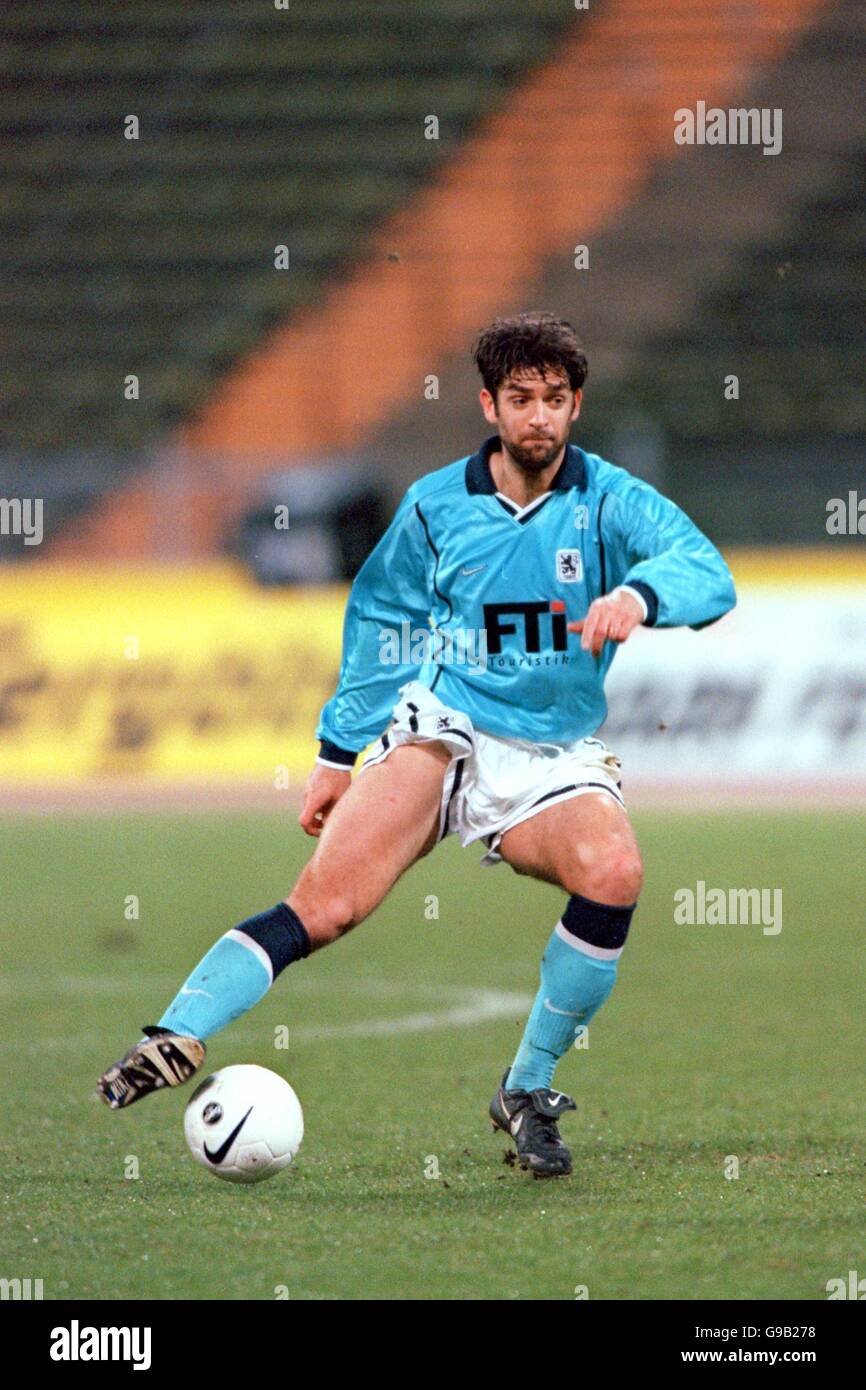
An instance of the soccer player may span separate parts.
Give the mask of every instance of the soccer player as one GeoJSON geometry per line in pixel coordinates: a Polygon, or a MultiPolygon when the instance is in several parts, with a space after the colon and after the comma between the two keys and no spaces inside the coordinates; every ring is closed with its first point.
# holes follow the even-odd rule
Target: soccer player
{"type": "Polygon", "coordinates": [[[620,760],[595,736],[606,715],[604,680],[617,648],[639,627],[707,626],[736,603],[732,578],[719,552],[676,505],[630,473],[568,442],[579,413],[588,364],[571,325],[547,312],[497,319],[480,335],[473,354],[483,381],[481,408],[494,433],[472,454],[415,480],[354,582],[346,610],[339,686],[320,714],[318,760],[306,784],[300,824],[318,845],[287,898],[224,934],[196,967],[160,1020],[97,1084],[106,1102],[116,1108],[187,1079],[204,1060],[204,1040],[254,1006],[284,968],[335,941],[370,915],[402,874],[447,834],[458,833],[463,845],[483,841],[483,864],[507,863],[517,872],[557,885],[566,896],[541,960],[540,985],[519,1048],[489,1107],[493,1126],[511,1134],[522,1166],[539,1178],[566,1175],[573,1165],[557,1123],[576,1103],[552,1087],[555,1065],[610,995],[642,883],[641,858],[620,790],[620,760]],[[373,743],[357,778],[351,776],[359,752],[373,743]]]}

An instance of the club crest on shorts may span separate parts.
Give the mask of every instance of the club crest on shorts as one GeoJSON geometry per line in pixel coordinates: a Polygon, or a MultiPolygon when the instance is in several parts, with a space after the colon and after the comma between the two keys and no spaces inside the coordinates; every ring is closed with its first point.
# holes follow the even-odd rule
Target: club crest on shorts
{"type": "Polygon", "coordinates": [[[556,552],[556,571],[557,579],[561,582],[577,582],[583,578],[583,566],[581,550],[575,549],[561,549],[556,552]]]}

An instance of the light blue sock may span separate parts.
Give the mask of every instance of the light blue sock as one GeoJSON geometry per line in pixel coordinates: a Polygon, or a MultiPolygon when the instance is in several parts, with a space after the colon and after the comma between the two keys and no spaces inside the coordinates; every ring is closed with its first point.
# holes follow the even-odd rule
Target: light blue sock
{"type": "Polygon", "coordinates": [[[258,1002],[270,988],[271,976],[264,963],[244,945],[233,938],[230,933],[218,940],[195,968],[158,1024],[175,1032],[194,1036],[203,1040],[235,1019],[258,1002]]]}
{"type": "Polygon", "coordinates": [[[548,943],[541,962],[541,983],[506,1084],[508,1090],[550,1088],[557,1063],[608,997],[616,980],[618,961],[634,907],[611,908],[574,895],[548,943]]]}
{"type": "Polygon", "coordinates": [[[203,1040],[224,1027],[256,1004],[269,989],[274,979],[287,965],[305,957],[310,951],[309,937],[299,917],[286,903],[279,903],[276,907],[247,920],[220,938],[195,968],[159,1021],[159,1026],[203,1040]]]}

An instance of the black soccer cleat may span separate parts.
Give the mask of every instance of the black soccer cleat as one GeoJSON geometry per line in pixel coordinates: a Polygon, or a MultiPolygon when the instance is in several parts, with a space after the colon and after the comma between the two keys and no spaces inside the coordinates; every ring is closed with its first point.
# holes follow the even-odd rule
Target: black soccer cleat
{"type": "Polygon", "coordinates": [[[537,1178],[566,1176],[572,1172],[571,1153],[559,1135],[558,1121],[565,1112],[578,1108],[571,1097],[548,1088],[539,1088],[532,1091],[504,1089],[509,1074],[506,1070],[502,1084],[492,1100],[489,1111],[494,1131],[499,1129],[509,1134],[515,1144],[520,1165],[524,1170],[528,1169],[537,1178]]]}
{"type": "Polygon", "coordinates": [[[181,1035],[157,1026],[149,1026],[142,1029],[145,1037],[132,1048],[121,1061],[109,1067],[97,1082],[97,1092],[112,1109],[123,1108],[158,1089],[177,1086],[189,1079],[202,1065],[206,1049],[204,1043],[192,1036],[181,1035]]]}

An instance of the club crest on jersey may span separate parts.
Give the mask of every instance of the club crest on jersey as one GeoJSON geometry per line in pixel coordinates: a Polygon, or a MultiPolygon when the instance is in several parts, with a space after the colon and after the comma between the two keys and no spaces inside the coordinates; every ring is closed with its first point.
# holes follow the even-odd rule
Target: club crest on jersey
{"type": "Polygon", "coordinates": [[[576,549],[561,549],[556,552],[556,571],[557,579],[561,582],[579,582],[583,577],[583,565],[581,551],[576,549]]]}

